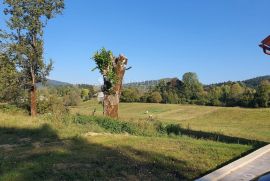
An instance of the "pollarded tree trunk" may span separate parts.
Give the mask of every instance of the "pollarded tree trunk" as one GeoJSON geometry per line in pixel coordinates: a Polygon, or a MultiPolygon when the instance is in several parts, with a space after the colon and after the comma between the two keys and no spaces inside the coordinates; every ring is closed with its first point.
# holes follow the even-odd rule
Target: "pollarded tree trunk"
{"type": "Polygon", "coordinates": [[[116,95],[109,95],[105,94],[104,96],[104,100],[103,104],[104,108],[104,114],[107,116],[114,118],[118,118],[119,102],[119,96],[115,94],[116,95]]]}
{"type": "MultiPolygon", "coordinates": [[[[119,102],[120,97],[121,95],[123,78],[125,73],[127,63],[127,59],[125,56],[121,55],[120,56],[114,59],[113,68],[114,71],[116,75],[116,82],[113,86],[112,84],[112,92],[105,92],[104,99],[104,112],[105,116],[108,116],[114,118],[118,118],[119,102]]],[[[106,85],[106,81],[104,81],[105,87],[110,87],[110,85],[106,85]]]]}

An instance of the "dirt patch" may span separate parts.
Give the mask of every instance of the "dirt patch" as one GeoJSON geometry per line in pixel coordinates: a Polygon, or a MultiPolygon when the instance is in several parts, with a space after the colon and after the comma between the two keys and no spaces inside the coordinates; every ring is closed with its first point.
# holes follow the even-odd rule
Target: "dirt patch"
{"type": "MultiPolygon", "coordinates": [[[[89,136],[111,136],[120,135],[120,134],[105,133],[100,133],[92,132],[88,132],[82,135],[86,137],[89,136]]],[[[124,136],[130,136],[130,134],[126,133],[122,133],[121,135],[124,136]]]]}
{"type": "Polygon", "coordinates": [[[92,132],[88,132],[83,135],[85,136],[93,136],[106,135],[113,135],[110,133],[100,133],[92,132]]]}
{"type": "Polygon", "coordinates": [[[0,145],[0,149],[3,149],[7,151],[11,151],[15,149],[13,148],[20,146],[16,144],[3,144],[5,145],[0,145]]]}
{"type": "Polygon", "coordinates": [[[74,168],[91,168],[92,166],[91,164],[87,164],[73,163],[57,163],[59,164],[54,164],[53,167],[58,170],[64,170],[74,168]]]}
{"type": "Polygon", "coordinates": [[[18,140],[20,140],[20,142],[30,142],[32,140],[29,138],[22,138],[18,140]]]}

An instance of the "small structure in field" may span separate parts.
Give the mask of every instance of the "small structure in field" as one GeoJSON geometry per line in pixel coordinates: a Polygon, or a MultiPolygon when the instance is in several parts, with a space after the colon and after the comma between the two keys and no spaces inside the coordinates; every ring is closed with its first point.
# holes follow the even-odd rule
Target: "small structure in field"
{"type": "Polygon", "coordinates": [[[104,93],[102,92],[98,92],[97,95],[97,100],[99,103],[103,103],[104,97],[104,93]]]}

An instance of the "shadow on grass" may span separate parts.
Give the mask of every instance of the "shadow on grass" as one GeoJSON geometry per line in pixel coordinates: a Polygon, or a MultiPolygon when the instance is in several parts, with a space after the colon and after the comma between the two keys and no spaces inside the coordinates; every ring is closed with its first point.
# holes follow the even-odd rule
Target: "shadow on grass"
{"type": "Polygon", "coordinates": [[[252,145],[255,149],[266,145],[269,144],[269,143],[261,141],[248,139],[244,138],[235,137],[221,134],[217,132],[216,133],[212,132],[208,132],[202,131],[192,130],[188,128],[183,128],[179,125],[175,124],[169,124],[171,125],[167,125],[166,130],[168,135],[171,134],[179,135],[183,135],[198,139],[204,139],[216,141],[226,143],[233,144],[237,144],[252,145]]]}
{"type": "Polygon", "coordinates": [[[183,135],[197,139],[203,139],[221,142],[231,144],[235,144],[252,145],[252,149],[249,150],[236,157],[229,160],[206,172],[197,176],[197,179],[214,171],[242,157],[247,155],[256,150],[268,144],[270,144],[269,143],[261,141],[242,138],[229,136],[218,133],[207,132],[201,131],[192,130],[188,128],[187,129],[183,128],[179,125],[173,124],[169,124],[171,125],[167,125],[166,130],[168,135],[172,134],[177,135],[183,135]]]}
{"type": "MultiPolygon", "coordinates": [[[[81,137],[77,137],[70,139],[60,139],[56,132],[49,125],[45,124],[42,127],[34,129],[24,129],[0,127],[0,180],[25,180],[29,181],[34,180],[121,180],[191,180],[200,175],[204,175],[202,171],[184,161],[153,152],[148,152],[135,149],[129,146],[121,146],[114,149],[98,144],[92,143],[81,137]]],[[[215,138],[216,135],[209,133],[187,130],[186,134],[198,138],[203,138],[207,139],[211,137],[215,138]]],[[[235,158],[217,167],[220,167],[236,159],[235,158]]],[[[227,137],[227,136],[219,138],[220,141],[227,137]]],[[[185,130],[181,130],[183,135],[185,130]]],[[[96,139],[94,137],[89,139],[96,139]]]]}
{"type": "MultiPolygon", "coordinates": [[[[56,133],[50,126],[45,124],[41,128],[33,129],[0,128],[0,180],[88,180],[96,179],[97,180],[169,180],[185,180],[194,178],[194,176],[188,174],[189,172],[187,164],[183,161],[175,160],[174,158],[155,153],[136,150],[130,147],[121,147],[118,149],[113,149],[97,144],[91,143],[83,138],[78,137],[71,139],[61,140],[56,133]]],[[[195,169],[193,174],[197,175],[201,172],[195,169]]]]}

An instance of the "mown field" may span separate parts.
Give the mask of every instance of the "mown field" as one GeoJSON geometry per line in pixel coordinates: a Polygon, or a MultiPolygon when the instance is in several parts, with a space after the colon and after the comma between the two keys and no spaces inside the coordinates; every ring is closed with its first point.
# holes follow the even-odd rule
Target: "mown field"
{"type": "Polygon", "coordinates": [[[98,180],[104,179],[109,180],[192,180],[246,154],[264,144],[270,141],[270,137],[268,132],[270,123],[269,118],[270,113],[269,109],[255,109],[225,108],[179,105],[139,104],[121,104],[120,120],[113,120],[101,117],[95,117],[89,116],[96,107],[96,115],[102,114],[102,107],[93,101],[71,108],[71,115],[43,115],[33,119],[19,110],[4,107],[0,108],[0,180],[89,180],[94,178],[98,180]],[[153,115],[154,120],[148,120],[149,114],[153,115]],[[177,126],[180,122],[182,127],[177,126]]]}
{"type": "MultiPolygon", "coordinates": [[[[120,119],[127,121],[135,121],[139,119],[147,119],[151,115],[155,119],[165,123],[181,124],[184,129],[188,127],[193,130],[203,131],[207,132],[218,133],[229,136],[261,141],[270,142],[270,108],[251,109],[235,107],[215,107],[205,106],[187,105],[165,104],[134,103],[120,103],[120,119]],[[150,113],[145,114],[146,110],[150,113]]],[[[79,106],[71,108],[71,112],[90,115],[95,108],[97,115],[102,115],[102,106],[95,101],[89,101],[83,103],[79,106]]]]}

